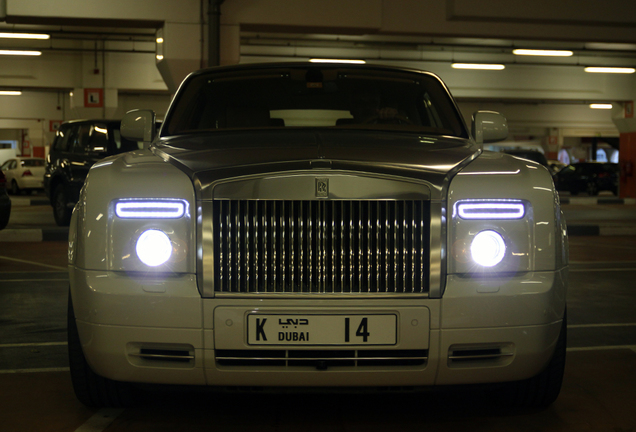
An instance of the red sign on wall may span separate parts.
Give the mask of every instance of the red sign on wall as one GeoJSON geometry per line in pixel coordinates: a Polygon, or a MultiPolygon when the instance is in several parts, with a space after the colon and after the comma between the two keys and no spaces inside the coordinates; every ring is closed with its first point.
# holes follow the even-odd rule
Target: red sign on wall
{"type": "Polygon", "coordinates": [[[59,128],[61,125],[63,121],[61,120],[50,120],[49,123],[49,131],[51,132],[55,132],[60,129],[59,128]]]}
{"type": "Polygon", "coordinates": [[[84,91],[84,107],[89,108],[100,108],[104,106],[104,93],[103,89],[99,88],[85,88],[84,91]]]}

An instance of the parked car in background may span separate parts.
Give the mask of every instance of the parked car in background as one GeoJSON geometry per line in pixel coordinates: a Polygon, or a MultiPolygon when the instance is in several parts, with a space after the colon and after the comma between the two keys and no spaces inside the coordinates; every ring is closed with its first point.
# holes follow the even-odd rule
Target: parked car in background
{"type": "Polygon", "coordinates": [[[23,192],[28,193],[34,191],[43,189],[43,181],[45,169],[45,159],[34,157],[15,157],[17,158],[8,159],[0,168],[6,176],[7,188],[13,195],[17,195],[23,192]]]}
{"type": "Polygon", "coordinates": [[[0,230],[5,228],[7,225],[10,217],[11,207],[11,202],[10,198],[7,193],[6,186],[6,178],[3,171],[0,170],[0,230]]]}
{"type": "Polygon", "coordinates": [[[548,160],[548,167],[553,176],[557,174],[563,168],[568,165],[564,163],[557,160],[548,160]]]}
{"type": "Polygon", "coordinates": [[[618,194],[618,188],[620,173],[619,165],[615,163],[587,162],[582,162],[566,166],[559,171],[554,177],[556,188],[560,191],[567,191],[574,195],[581,193],[586,193],[591,196],[596,196],[601,191],[609,191],[616,195],[618,194]]]}
{"type": "Polygon", "coordinates": [[[96,162],[108,156],[139,149],[143,144],[123,138],[120,133],[120,120],[74,120],[62,124],[58,130],[46,161],[46,167],[44,175],[44,188],[53,208],[56,223],[61,226],[69,225],[72,210],[79,197],[79,192],[85,180],[89,170],[96,162]]]}
{"type": "Polygon", "coordinates": [[[134,140],[151,142],[150,147],[109,158],[92,166],[74,211],[69,230],[69,273],[68,342],[70,373],[77,398],[89,406],[127,405],[135,396],[136,384],[194,385],[251,390],[287,387],[394,389],[467,384],[495,384],[487,394],[513,404],[545,407],[559,395],[565,363],[568,256],[565,224],[549,170],[510,155],[483,151],[483,143],[505,140],[509,130],[503,115],[483,110],[473,115],[472,136],[447,88],[435,74],[377,65],[283,63],[228,66],[195,72],[182,84],[157,135],[152,111],[131,111],[122,119],[122,133],[134,140]]]}
{"type": "Polygon", "coordinates": [[[530,160],[538,163],[548,168],[549,168],[548,162],[544,154],[538,150],[520,149],[511,149],[503,151],[506,153],[518,157],[530,160]]]}

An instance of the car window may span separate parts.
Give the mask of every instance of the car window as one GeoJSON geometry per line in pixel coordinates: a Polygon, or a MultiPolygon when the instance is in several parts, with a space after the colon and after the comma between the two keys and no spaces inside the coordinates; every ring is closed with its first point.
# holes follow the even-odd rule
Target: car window
{"type": "Polygon", "coordinates": [[[88,143],[90,135],[91,125],[85,124],[78,126],[73,135],[72,140],[72,145],[70,149],[73,153],[82,154],[86,153],[86,147],[88,143]]]}
{"type": "Polygon", "coordinates": [[[86,146],[85,151],[91,153],[103,153],[107,152],[109,147],[108,144],[108,130],[106,124],[96,124],[90,126],[88,133],[88,140],[86,146]]]}
{"type": "Polygon", "coordinates": [[[44,159],[29,159],[25,160],[22,160],[20,164],[24,167],[41,167],[45,165],[45,163],[44,159]]]}
{"type": "Polygon", "coordinates": [[[4,171],[5,170],[9,169],[9,165],[11,164],[11,160],[9,160],[2,164],[2,167],[1,165],[0,169],[4,171]]]}
{"type": "Polygon", "coordinates": [[[58,151],[67,151],[69,147],[69,142],[71,142],[72,130],[72,126],[65,126],[67,127],[62,126],[56,133],[56,137],[53,144],[53,150],[58,151]]]}
{"type": "Polygon", "coordinates": [[[344,69],[286,69],[264,73],[257,71],[244,75],[229,74],[220,76],[213,74],[195,76],[185,84],[161,131],[162,136],[234,128],[328,127],[401,130],[467,137],[463,123],[446,90],[436,78],[428,75],[382,72],[366,73],[344,69]]]}

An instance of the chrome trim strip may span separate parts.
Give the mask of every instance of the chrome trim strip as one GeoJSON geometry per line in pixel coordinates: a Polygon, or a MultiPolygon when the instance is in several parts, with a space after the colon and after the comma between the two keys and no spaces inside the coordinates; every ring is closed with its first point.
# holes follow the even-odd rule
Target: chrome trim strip
{"type": "MultiPolygon", "coordinates": [[[[430,258],[429,269],[429,293],[432,298],[440,298],[443,291],[442,285],[445,280],[446,269],[443,263],[442,255],[443,249],[443,241],[445,244],[445,224],[442,224],[442,202],[430,202],[430,238],[429,242],[430,246],[429,253],[430,258]]],[[[422,254],[423,264],[425,258],[422,254]]],[[[422,264],[422,269],[425,267],[422,264]]]]}

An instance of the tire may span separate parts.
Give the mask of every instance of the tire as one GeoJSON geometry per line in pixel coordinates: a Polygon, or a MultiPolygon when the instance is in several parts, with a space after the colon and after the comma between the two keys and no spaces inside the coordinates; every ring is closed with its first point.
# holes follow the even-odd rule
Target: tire
{"type": "Polygon", "coordinates": [[[105,407],[120,408],[134,405],[135,399],[135,388],[130,384],[112,380],[99,376],[91,369],[84,356],[77,328],[71,297],[69,292],[67,320],[68,344],[68,351],[71,379],[74,391],[78,400],[88,407],[105,407]]]}
{"type": "Polygon", "coordinates": [[[67,195],[62,183],[55,188],[52,202],[55,221],[58,226],[69,226],[72,213],[72,208],[69,208],[67,195]]]}
{"type": "Polygon", "coordinates": [[[5,214],[0,213],[0,230],[4,229],[7,226],[10,219],[10,211],[5,214]]]}
{"type": "Polygon", "coordinates": [[[502,401],[504,405],[516,408],[546,408],[556,400],[560,392],[563,380],[566,356],[567,332],[567,312],[564,316],[561,329],[554,353],[550,361],[544,370],[536,376],[526,380],[506,384],[506,388],[503,394],[506,398],[502,401]]]}
{"type": "Polygon", "coordinates": [[[11,189],[10,190],[12,195],[19,195],[21,194],[21,190],[15,180],[12,180],[11,187],[11,189]]]}

